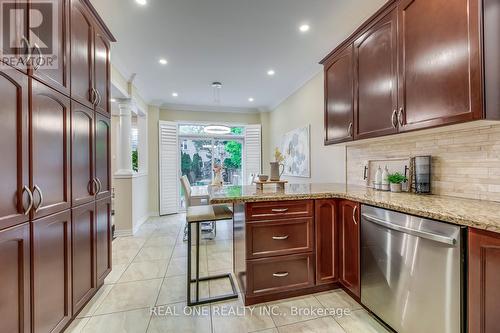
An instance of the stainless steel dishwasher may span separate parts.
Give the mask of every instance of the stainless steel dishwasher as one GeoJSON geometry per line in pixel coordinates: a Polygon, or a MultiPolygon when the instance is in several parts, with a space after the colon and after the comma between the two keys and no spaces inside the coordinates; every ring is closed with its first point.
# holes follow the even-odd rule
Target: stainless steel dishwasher
{"type": "Polygon", "coordinates": [[[361,302],[386,323],[399,333],[419,333],[426,332],[455,333],[464,331],[464,296],[465,292],[464,269],[464,242],[465,228],[441,222],[421,218],[374,207],[363,205],[361,209],[361,302]]]}

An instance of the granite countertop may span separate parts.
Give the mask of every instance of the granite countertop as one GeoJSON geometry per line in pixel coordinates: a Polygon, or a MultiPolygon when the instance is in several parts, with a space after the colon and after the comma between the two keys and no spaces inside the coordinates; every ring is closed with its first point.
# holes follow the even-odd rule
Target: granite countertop
{"type": "Polygon", "coordinates": [[[366,204],[423,217],[500,233],[500,202],[485,201],[435,195],[419,195],[407,193],[394,193],[378,191],[360,186],[340,184],[287,184],[284,191],[277,191],[274,186],[265,187],[263,191],[258,191],[255,186],[238,186],[212,187],[208,189],[211,204],[224,204],[254,202],[290,200],[339,198],[351,200],[366,204]]]}

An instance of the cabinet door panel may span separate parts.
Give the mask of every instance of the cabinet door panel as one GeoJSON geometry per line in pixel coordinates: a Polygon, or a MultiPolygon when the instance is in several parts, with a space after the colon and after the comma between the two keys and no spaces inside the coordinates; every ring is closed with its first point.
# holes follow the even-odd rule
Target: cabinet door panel
{"type": "Polygon", "coordinates": [[[353,59],[353,47],[351,45],[330,60],[325,65],[325,144],[330,144],[353,140],[353,59]]]}
{"type": "Polygon", "coordinates": [[[500,322],[498,319],[500,316],[500,290],[498,287],[500,284],[500,235],[471,228],[469,230],[469,295],[469,332],[483,333],[500,331],[500,322]]]}
{"type": "Polygon", "coordinates": [[[93,60],[93,33],[92,21],[86,8],[82,5],[81,0],[71,0],[71,97],[89,108],[95,107],[92,103],[94,97],[91,91],[93,84],[93,60]]]}
{"type": "MultiPolygon", "coordinates": [[[[9,26],[9,30],[5,35],[10,39],[2,41],[0,52],[0,63],[4,63],[25,73],[28,73],[28,62],[30,49],[28,40],[29,22],[29,5],[27,1],[23,0],[16,0],[8,1],[2,0],[0,3],[3,7],[2,12],[3,17],[1,21],[3,25],[4,19],[12,19],[9,26]],[[15,18],[9,15],[12,12],[22,13],[21,15],[17,14],[15,18]]],[[[3,28],[2,26],[2,34],[4,34],[3,28]]]]}
{"type": "Polygon", "coordinates": [[[355,139],[360,139],[390,134],[397,132],[397,121],[396,117],[397,105],[397,11],[395,10],[384,17],[354,42],[355,58],[355,139]]]}
{"type": "Polygon", "coordinates": [[[0,152],[2,157],[0,160],[1,179],[0,202],[0,229],[5,228],[28,221],[28,216],[22,214],[29,205],[29,199],[26,193],[23,194],[23,186],[29,187],[29,171],[28,112],[28,77],[15,70],[4,67],[0,71],[0,112],[2,115],[2,120],[0,123],[0,152]]]}
{"type": "Polygon", "coordinates": [[[94,84],[95,88],[98,92],[99,98],[99,102],[96,106],[96,110],[108,116],[110,110],[109,105],[110,101],[109,98],[110,66],[110,45],[106,38],[97,30],[94,40],[94,66],[95,70],[94,77],[95,77],[94,84]]]}
{"type": "Polygon", "coordinates": [[[360,211],[359,204],[354,202],[344,200],[340,202],[340,221],[341,225],[340,230],[340,240],[339,244],[340,250],[340,255],[341,273],[340,280],[342,284],[356,296],[360,298],[360,241],[360,230],[359,226],[360,216],[360,211]]]}
{"type": "MultiPolygon", "coordinates": [[[[49,40],[53,43],[51,45],[52,51],[40,47],[41,52],[46,59],[51,55],[57,56],[51,66],[48,62],[38,68],[32,68],[31,73],[35,77],[51,87],[67,95],[70,93],[70,82],[69,59],[70,50],[69,45],[69,0],[50,0],[56,11],[57,33],[54,34],[52,30],[42,29],[43,25],[37,28],[31,28],[34,34],[45,40],[49,40]]],[[[34,52],[33,57],[38,57],[38,53],[34,52]]],[[[36,21],[31,26],[37,27],[36,21]]],[[[31,44],[34,45],[35,41],[31,40],[31,44]]]]}
{"type": "Polygon", "coordinates": [[[0,265],[1,269],[0,280],[0,297],[1,301],[0,310],[0,321],[2,324],[2,331],[7,332],[26,333],[30,332],[30,246],[29,225],[27,223],[13,228],[0,231],[0,265]]]}
{"type": "Polygon", "coordinates": [[[316,200],[315,205],[315,223],[316,245],[316,283],[321,284],[337,282],[339,277],[338,264],[338,234],[337,211],[337,207],[336,200],[316,200]]]}
{"type": "Polygon", "coordinates": [[[72,210],[72,273],[73,313],[77,313],[93,295],[96,288],[95,263],[95,205],[94,202],[81,206],[72,210]]]}
{"type": "Polygon", "coordinates": [[[72,201],[74,206],[93,201],[96,185],[94,181],[94,172],[93,168],[94,164],[94,143],[93,139],[94,133],[94,114],[93,110],[89,109],[74,102],[72,102],[72,167],[72,201]]]}
{"type": "Polygon", "coordinates": [[[35,218],[44,216],[70,208],[70,99],[34,80],[32,84],[32,171],[32,184],[34,191],[35,207],[39,208],[35,214],[35,218]],[[35,190],[36,185],[41,191],[35,190]]]}
{"type": "Polygon", "coordinates": [[[403,113],[403,126],[399,129],[404,131],[478,119],[482,118],[481,73],[479,46],[478,1],[460,0],[449,1],[445,0],[428,1],[424,0],[403,0],[399,5],[399,49],[400,71],[400,94],[399,103],[403,113]]]}
{"type": "Polygon", "coordinates": [[[112,242],[111,219],[111,196],[102,200],[96,201],[96,264],[97,280],[98,286],[103,284],[106,276],[111,272],[112,264],[112,242]]]}
{"type": "Polygon", "coordinates": [[[33,328],[35,332],[61,332],[63,328],[71,318],[71,210],[63,212],[40,219],[33,222],[33,254],[32,258],[33,276],[32,286],[33,290],[33,328]]]}
{"type": "Polygon", "coordinates": [[[95,121],[95,176],[99,182],[99,192],[96,197],[99,199],[107,197],[111,195],[111,176],[110,153],[111,155],[110,146],[110,140],[111,130],[110,119],[99,114],[96,114],[95,121]]]}

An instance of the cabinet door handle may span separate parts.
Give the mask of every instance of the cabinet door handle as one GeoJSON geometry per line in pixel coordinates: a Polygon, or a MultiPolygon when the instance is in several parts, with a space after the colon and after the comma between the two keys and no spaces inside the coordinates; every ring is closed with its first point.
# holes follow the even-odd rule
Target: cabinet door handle
{"type": "Polygon", "coordinates": [[[273,276],[276,277],[280,278],[288,276],[290,274],[287,272],[276,272],[278,273],[273,273],[273,276]]]}
{"type": "Polygon", "coordinates": [[[353,214],[352,216],[354,224],[356,225],[358,224],[356,219],[356,215],[358,207],[359,206],[355,206],[353,210],[353,214]]]}
{"type": "Polygon", "coordinates": [[[285,240],[289,238],[289,235],[284,235],[286,236],[273,236],[272,239],[275,240],[285,240]]]}
{"type": "Polygon", "coordinates": [[[272,212],[279,213],[284,213],[288,211],[288,208],[284,208],[282,209],[272,209],[272,212]]]}
{"type": "Polygon", "coordinates": [[[96,95],[97,95],[96,102],[96,106],[100,105],[101,101],[102,101],[102,97],[99,91],[100,90],[95,89],[96,95]]]}
{"type": "Polygon", "coordinates": [[[35,50],[37,51],[38,55],[36,63],[34,67],[34,71],[37,71],[41,66],[43,59],[43,58],[42,54],[41,49],[37,43],[35,43],[34,46],[35,50]]]}
{"type": "Polygon", "coordinates": [[[96,99],[95,92],[94,88],[90,88],[89,90],[90,96],[90,100],[91,104],[95,106],[95,101],[96,99]]]}
{"type": "Polygon", "coordinates": [[[24,194],[25,192],[28,193],[29,201],[28,207],[25,209],[24,214],[24,215],[28,215],[33,206],[33,195],[29,188],[25,185],[23,187],[22,193],[24,194]]]}
{"type": "Polygon", "coordinates": [[[399,121],[400,126],[404,126],[404,109],[402,106],[399,110],[398,115],[398,117],[397,117],[399,121]]]}
{"type": "Polygon", "coordinates": [[[348,136],[351,137],[353,136],[353,124],[352,121],[349,125],[348,130],[348,136]]]}
{"type": "Polygon", "coordinates": [[[398,111],[395,109],[392,114],[391,119],[391,121],[393,128],[397,128],[398,122],[398,111]]]}
{"type": "Polygon", "coordinates": [[[31,45],[27,38],[24,35],[21,39],[26,45],[28,53],[28,55],[26,59],[26,65],[31,60],[32,56],[31,45]]]}
{"type": "Polygon", "coordinates": [[[95,178],[94,177],[91,181],[91,189],[90,193],[91,195],[95,195],[97,194],[97,190],[98,186],[97,182],[95,178]]]}
{"type": "Polygon", "coordinates": [[[35,208],[35,213],[37,213],[39,211],[43,204],[43,193],[39,186],[37,185],[35,185],[34,188],[34,190],[38,192],[39,194],[40,199],[38,204],[35,208]]]}
{"type": "Polygon", "coordinates": [[[96,194],[99,194],[101,192],[102,188],[102,184],[99,178],[96,177],[96,180],[98,185],[98,189],[96,194]]]}
{"type": "Polygon", "coordinates": [[[368,176],[367,174],[368,170],[368,166],[364,166],[363,180],[367,180],[368,176]]]}

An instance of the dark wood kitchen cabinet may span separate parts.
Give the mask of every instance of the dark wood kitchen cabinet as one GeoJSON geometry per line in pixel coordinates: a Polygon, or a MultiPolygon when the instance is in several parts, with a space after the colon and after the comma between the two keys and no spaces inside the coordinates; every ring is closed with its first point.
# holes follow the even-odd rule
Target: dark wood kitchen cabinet
{"type": "MultiPolygon", "coordinates": [[[[3,7],[2,12],[3,16],[5,12],[6,18],[9,10],[23,10],[25,15],[13,15],[16,17],[10,17],[12,20],[9,29],[15,29],[4,35],[9,37],[10,40],[2,40],[0,52],[0,63],[4,63],[27,74],[28,72],[28,68],[27,64],[29,57],[30,47],[26,32],[29,31],[29,14],[26,10],[28,2],[24,0],[16,0],[8,1],[2,0],[0,2],[3,7]]],[[[2,16],[2,23],[3,25],[4,19],[2,16]]],[[[2,26],[2,34],[4,30],[2,26]]]]}
{"type": "Polygon", "coordinates": [[[326,199],[324,200],[315,200],[315,217],[316,261],[316,283],[321,284],[337,282],[339,278],[339,268],[338,261],[339,257],[338,248],[338,238],[339,228],[337,216],[337,200],[333,199],[326,199]]]}
{"type": "Polygon", "coordinates": [[[98,187],[97,182],[94,177],[94,111],[83,106],[76,102],[72,102],[72,140],[71,144],[72,150],[72,161],[71,165],[72,175],[72,200],[73,206],[93,202],[95,193],[98,187]]]}
{"type": "Polygon", "coordinates": [[[98,186],[96,197],[98,199],[106,198],[111,195],[111,125],[110,118],[97,113],[96,112],[95,123],[95,176],[98,186]]]}
{"type": "Polygon", "coordinates": [[[70,320],[72,315],[71,278],[72,274],[71,263],[71,211],[67,210],[32,222],[32,281],[32,325],[35,333],[61,332],[70,320]]]}
{"type": "MultiPolygon", "coordinates": [[[[44,41],[50,40],[52,49],[50,54],[46,53],[45,48],[41,48],[34,39],[29,41],[32,47],[33,66],[30,67],[30,74],[47,85],[69,96],[70,92],[70,69],[69,65],[70,57],[70,48],[69,9],[70,5],[69,0],[49,0],[54,6],[57,17],[53,19],[57,24],[55,27],[57,33],[53,33],[52,30],[42,29],[34,22],[31,26],[36,27],[29,29],[34,33],[30,36],[37,36],[44,41]],[[48,55],[54,55],[56,58],[49,58],[52,63],[48,63],[48,55]],[[42,61],[38,60],[43,56],[47,61],[42,61]],[[57,38],[55,41],[50,39],[57,38]]],[[[32,15],[29,20],[33,20],[32,15]]]]}
{"type": "Polygon", "coordinates": [[[369,27],[354,43],[354,54],[355,70],[354,83],[355,87],[354,126],[354,139],[361,139],[396,133],[398,129],[397,114],[398,103],[397,52],[397,10],[393,10],[369,27]]]}
{"type": "Polygon", "coordinates": [[[468,279],[468,318],[469,332],[474,333],[479,333],[500,332],[500,327],[500,288],[500,234],[469,228],[468,279]]]}
{"type": "Polygon", "coordinates": [[[32,137],[31,144],[32,155],[31,160],[32,183],[34,202],[34,219],[44,216],[70,208],[71,204],[70,153],[70,102],[69,98],[54,90],[32,79],[31,118],[32,137]]]}
{"type": "Polygon", "coordinates": [[[399,4],[399,52],[400,74],[399,119],[401,126],[400,130],[405,131],[473,120],[482,118],[483,113],[481,91],[481,69],[479,31],[479,1],[459,0],[450,1],[446,0],[402,0],[399,4]]]}
{"type": "Polygon", "coordinates": [[[339,209],[340,235],[339,239],[340,257],[340,283],[346,288],[355,296],[360,297],[360,211],[360,207],[359,203],[343,200],[339,202],[339,209]]]}
{"type": "Polygon", "coordinates": [[[96,27],[94,35],[94,87],[97,94],[96,111],[100,112],[105,115],[110,115],[110,81],[111,83],[110,74],[110,45],[109,40],[101,30],[96,27]]]}
{"type": "Polygon", "coordinates": [[[0,320],[2,332],[28,333],[31,329],[30,320],[30,231],[29,224],[27,223],[15,227],[0,231],[0,265],[1,269],[0,278],[0,320]]]}
{"type": "Polygon", "coordinates": [[[111,272],[112,264],[112,240],[111,217],[111,197],[110,197],[96,201],[95,205],[96,225],[96,265],[97,287],[101,286],[104,282],[105,277],[111,272]]]}
{"type": "Polygon", "coordinates": [[[84,0],[71,0],[71,95],[73,99],[90,108],[94,108],[96,95],[93,89],[93,36],[94,38],[93,22],[90,10],[84,4],[84,0]]]}
{"type": "Polygon", "coordinates": [[[350,44],[349,46],[335,54],[324,63],[325,87],[325,144],[330,144],[343,142],[352,140],[354,135],[353,110],[353,48],[350,44]]]}
{"type": "Polygon", "coordinates": [[[25,215],[29,208],[31,192],[29,188],[29,144],[28,121],[29,112],[28,97],[28,77],[14,69],[10,69],[4,66],[0,70],[0,111],[2,118],[0,125],[0,133],[1,151],[0,168],[1,172],[0,181],[2,185],[0,193],[0,230],[28,221],[30,215],[25,215]]]}
{"type": "Polygon", "coordinates": [[[94,294],[96,289],[96,226],[95,203],[93,202],[72,209],[72,281],[73,313],[77,313],[94,294]]]}

